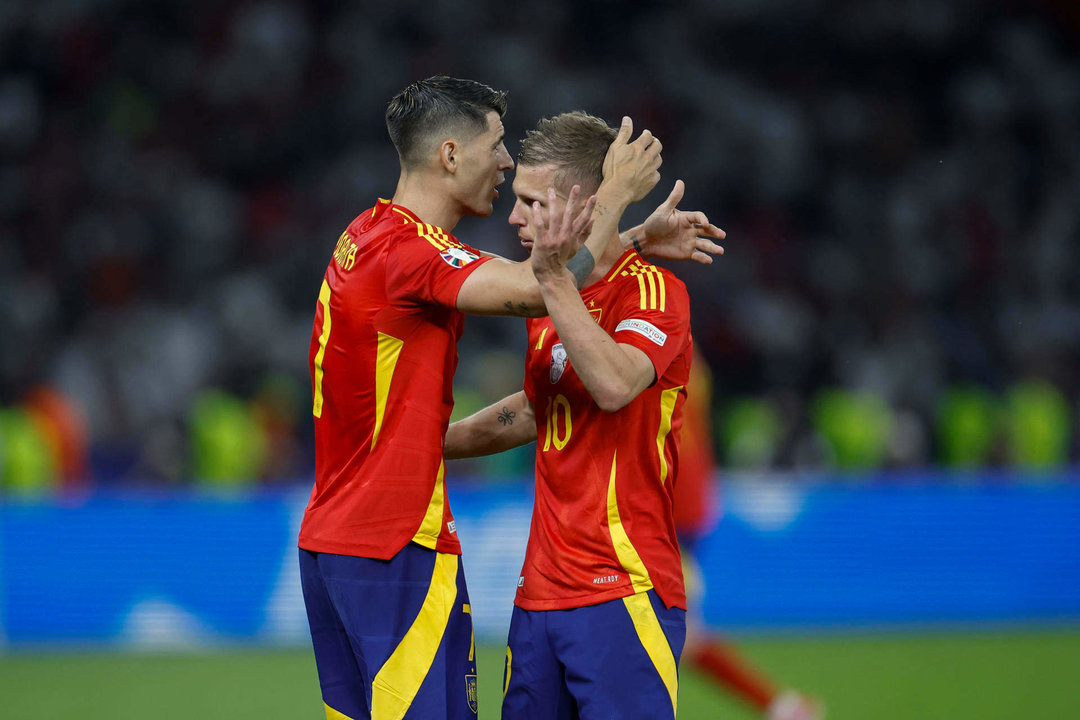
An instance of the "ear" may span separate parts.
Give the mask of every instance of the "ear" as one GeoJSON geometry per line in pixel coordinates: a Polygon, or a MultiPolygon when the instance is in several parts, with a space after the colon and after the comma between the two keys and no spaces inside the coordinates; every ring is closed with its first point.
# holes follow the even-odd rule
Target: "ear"
{"type": "Polygon", "coordinates": [[[439,152],[440,160],[444,170],[451,174],[456,173],[459,148],[457,146],[455,140],[448,139],[443,141],[439,148],[439,152]]]}

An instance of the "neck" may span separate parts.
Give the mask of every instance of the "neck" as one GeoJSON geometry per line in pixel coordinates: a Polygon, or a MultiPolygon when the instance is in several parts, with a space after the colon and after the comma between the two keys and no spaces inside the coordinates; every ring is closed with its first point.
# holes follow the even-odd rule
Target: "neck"
{"type": "Polygon", "coordinates": [[[404,206],[425,223],[437,226],[448,232],[452,231],[462,216],[460,205],[441,188],[438,180],[420,172],[410,172],[403,170],[401,174],[392,199],[393,204],[404,206]]]}
{"type": "Polygon", "coordinates": [[[612,269],[617,261],[622,255],[624,250],[621,246],[617,232],[608,241],[601,257],[597,259],[593,270],[587,278],[583,287],[586,287],[600,280],[612,269]]]}

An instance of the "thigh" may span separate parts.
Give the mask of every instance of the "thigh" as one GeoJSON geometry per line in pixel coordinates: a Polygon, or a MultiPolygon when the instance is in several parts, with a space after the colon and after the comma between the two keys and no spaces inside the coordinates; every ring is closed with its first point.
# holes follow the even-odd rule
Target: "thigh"
{"type": "MultiPolygon", "coordinates": [[[[474,720],[476,716],[475,691],[475,662],[472,641],[472,626],[461,558],[410,544],[389,561],[317,553],[319,574],[340,627],[346,636],[358,673],[328,673],[325,683],[322,667],[334,663],[321,661],[316,650],[325,704],[347,718],[387,717],[474,720]]],[[[338,652],[329,655],[336,662],[338,652]]]]}
{"type": "Polygon", "coordinates": [[[580,718],[590,720],[674,718],[677,708],[678,675],[677,668],[685,636],[685,611],[677,608],[666,609],[652,590],[598,605],[558,612],[553,618],[556,653],[565,668],[567,688],[575,700],[580,718]]]}
{"type": "Polygon", "coordinates": [[[504,695],[501,720],[575,720],[576,708],[566,686],[563,668],[552,651],[547,629],[548,612],[533,612],[514,607],[508,640],[503,682],[504,695]]]}
{"type": "MultiPolygon", "coordinates": [[[[443,556],[457,560],[453,575],[449,574],[449,567],[435,569],[425,606],[383,669],[397,661],[396,675],[407,680],[411,673],[416,683],[417,674],[414,666],[427,663],[431,646],[437,648],[405,716],[405,720],[425,720],[432,718],[451,720],[476,720],[478,708],[475,642],[471,610],[462,563],[458,556],[443,556]],[[436,638],[436,626],[442,623],[446,608],[445,625],[440,638],[436,638]]],[[[388,684],[396,693],[399,683],[387,675],[388,684]]]]}
{"type": "Polygon", "coordinates": [[[327,709],[327,718],[335,717],[334,712],[356,720],[369,717],[371,676],[363,657],[355,652],[347,629],[338,614],[320,570],[318,554],[300,548],[299,555],[302,588],[322,696],[327,709]]]}

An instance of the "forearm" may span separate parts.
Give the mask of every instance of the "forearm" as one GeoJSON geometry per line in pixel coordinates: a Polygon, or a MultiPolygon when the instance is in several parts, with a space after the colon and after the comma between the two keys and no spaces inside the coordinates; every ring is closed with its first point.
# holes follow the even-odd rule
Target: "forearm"
{"type": "MultiPolygon", "coordinates": [[[[630,201],[625,189],[610,181],[605,180],[597,191],[596,196],[596,203],[593,213],[593,224],[588,238],[581,250],[588,250],[594,261],[600,258],[612,236],[618,234],[618,224],[630,201]]],[[[579,277],[578,281],[579,287],[583,279],[579,277]]]]}
{"type": "Polygon", "coordinates": [[[528,262],[515,262],[493,257],[466,279],[458,293],[456,307],[461,312],[477,315],[507,315],[527,317],[538,317],[546,315],[541,293],[535,277],[528,262]]]}
{"type": "Polygon", "coordinates": [[[547,309],[572,366],[585,387],[601,409],[612,413],[626,405],[652,381],[654,373],[651,363],[636,348],[632,350],[641,357],[633,357],[593,320],[568,274],[541,278],[540,286],[547,309]]]}
{"type": "Polygon", "coordinates": [[[456,459],[489,455],[508,450],[536,440],[535,418],[532,406],[524,392],[520,391],[466,418],[450,424],[444,442],[444,458],[456,459]]]}

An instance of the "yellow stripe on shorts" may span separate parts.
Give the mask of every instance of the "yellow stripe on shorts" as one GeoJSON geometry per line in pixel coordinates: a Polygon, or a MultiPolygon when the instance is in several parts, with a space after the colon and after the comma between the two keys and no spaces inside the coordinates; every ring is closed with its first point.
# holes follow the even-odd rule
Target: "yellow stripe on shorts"
{"type": "Polygon", "coordinates": [[[419,614],[396,648],[376,675],[372,685],[372,720],[400,720],[404,717],[428,673],[442,640],[457,594],[456,578],[458,567],[458,555],[437,553],[431,582],[419,614]]]}
{"type": "Polygon", "coordinates": [[[353,720],[353,719],[338,711],[324,703],[324,706],[327,720],[353,720]]]}
{"type": "Polygon", "coordinates": [[[678,683],[677,666],[669,644],[653,608],[647,593],[638,593],[623,599],[640,641],[657,670],[668,691],[672,703],[673,717],[677,715],[677,701],[678,683]]]}
{"type": "Polygon", "coordinates": [[[512,649],[507,645],[505,663],[505,674],[503,694],[504,699],[508,691],[512,668],[512,649]]]}

